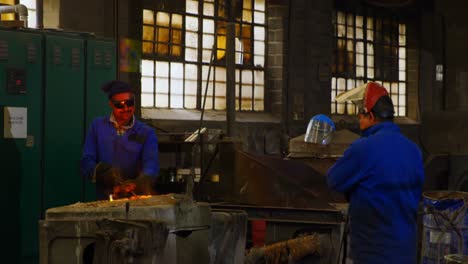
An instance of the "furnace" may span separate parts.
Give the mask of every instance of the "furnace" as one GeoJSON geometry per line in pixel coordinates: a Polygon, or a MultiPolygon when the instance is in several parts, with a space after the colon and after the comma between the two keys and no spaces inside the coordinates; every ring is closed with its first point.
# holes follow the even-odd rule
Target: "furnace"
{"type": "Polygon", "coordinates": [[[40,236],[40,263],[44,264],[63,263],[145,263],[193,263],[194,258],[199,263],[209,263],[208,253],[211,218],[211,211],[208,204],[195,202],[187,196],[174,194],[140,197],[136,199],[122,199],[111,201],[100,201],[85,203],[78,203],[66,206],[47,209],[45,220],[39,222],[40,236]]]}

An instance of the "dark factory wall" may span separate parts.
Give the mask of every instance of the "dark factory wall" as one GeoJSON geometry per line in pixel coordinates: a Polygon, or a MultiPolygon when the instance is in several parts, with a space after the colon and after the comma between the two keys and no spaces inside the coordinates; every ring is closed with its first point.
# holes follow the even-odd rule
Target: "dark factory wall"
{"type": "MultiPolygon", "coordinates": [[[[267,101],[266,105],[267,113],[249,117],[249,122],[238,124],[238,134],[242,137],[246,149],[259,153],[280,153],[286,151],[288,139],[304,133],[308,119],[315,114],[320,113],[330,114],[330,70],[333,33],[331,19],[335,5],[345,4],[353,6],[360,6],[379,1],[356,0],[352,1],[306,0],[268,0],[267,5],[267,22],[268,34],[266,80],[265,88],[267,101]]],[[[468,44],[468,25],[465,12],[468,2],[460,0],[446,1],[442,0],[424,1],[423,0],[407,1],[409,6],[383,8],[383,12],[404,14],[408,22],[408,117],[396,119],[404,132],[424,150],[425,156],[457,154],[457,158],[468,153],[468,145],[463,139],[465,134],[468,111],[468,63],[465,55],[468,44]],[[443,81],[436,81],[436,65],[443,65],[443,81]]],[[[94,32],[105,37],[132,37],[137,38],[141,31],[138,21],[141,21],[140,7],[144,1],[117,0],[111,1],[88,1],[60,0],[60,27],[70,30],[94,32]]],[[[164,127],[173,132],[194,131],[199,121],[182,119],[171,120],[171,111],[161,114],[162,118],[151,118],[150,122],[155,126],[164,127]]],[[[335,121],[342,120],[341,125],[352,128],[356,127],[356,119],[352,117],[334,116],[335,121]]],[[[139,86],[139,75],[120,73],[120,77],[139,86]]],[[[214,128],[225,128],[225,123],[211,120],[206,124],[214,128]]],[[[453,173],[460,170],[454,168],[448,172],[449,176],[453,173]]],[[[238,118],[244,120],[245,113],[239,113],[238,118]]],[[[448,177],[445,173],[436,177],[448,177]]],[[[452,164],[463,164],[458,161],[452,164]]]]}

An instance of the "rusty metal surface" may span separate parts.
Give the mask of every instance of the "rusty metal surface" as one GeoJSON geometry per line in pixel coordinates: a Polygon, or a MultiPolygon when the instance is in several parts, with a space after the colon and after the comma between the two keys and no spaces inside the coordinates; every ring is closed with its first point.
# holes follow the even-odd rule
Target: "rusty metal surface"
{"type": "Polygon", "coordinates": [[[297,263],[305,257],[312,255],[320,256],[322,260],[320,263],[328,263],[324,260],[330,260],[331,244],[330,237],[326,235],[321,235],[313,233],[313,234],[280,242],[260,248],[252,248],[246,258],[245,264],[265,263],[268,264],[291,263],[297,263]]]}
{"type": "Polygon", "coordinates": [[[318,163],[323,163],[323,168],[319,171],[301,161],[293,160],[285,160],[281,158],[260,155],[256,155],[240,151],[236,151],[235,158],[235,164],[234,195],[236,202],[253,205],[303,208],[334,209],[329,203],[341,203],[346,201],[343,196],[330,190],[326,183],[326,177],[323,172],[327,167],[331,166],[334,162],[333,160],[319,160],[318,163]]]}
{"type": "Polygon", "coordinates": [[[205,227],[210,225],[211,210],[208,203],[204,203],[196,202],[184,195],[171,194],[154,196],[145,199],[129,200],[123,199],[111,201],[101,201],[85,203],[78,203],[60,207],[51,208],[46,211],[46,220],[85,220],[109,218],[134,220],[137,219],[158,219],[167,223],[171,230],[177,230],[182,227],[186,228],[191,227],[205,227]]]}

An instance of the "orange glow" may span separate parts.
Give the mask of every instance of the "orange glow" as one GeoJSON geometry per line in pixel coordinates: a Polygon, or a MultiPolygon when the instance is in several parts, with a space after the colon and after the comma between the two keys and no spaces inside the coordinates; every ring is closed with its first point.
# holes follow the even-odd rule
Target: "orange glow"
{"type": "Polygon", "coordinates": [[[134,195],[127,198],[114,199],[111,194],[110,196],[109,194],[109,201],[112,202],[124,201],[133,200],[143,199],[147,199],[152,197],[152,195],[134,195]]]}
{"type": "Polygon", "coordinates": [[[131,200],[144,199],[152,197],[152,195],[138,195],[135,193],[136,185],[134,182],[128,182],[113,187],[113,193],[109,195],[109,201],[114,201],[131,200]]]}

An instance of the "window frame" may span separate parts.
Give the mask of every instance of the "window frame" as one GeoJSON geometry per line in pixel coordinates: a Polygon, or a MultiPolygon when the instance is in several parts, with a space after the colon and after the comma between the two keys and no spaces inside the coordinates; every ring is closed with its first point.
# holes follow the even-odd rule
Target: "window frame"
{"type": "MultiPolygon", "coordinates": [[[[203,98],[202,93],[204,93],[206,82],[206,78],[203,74],[204,69],[211,64],[203,60],[203,37],[206,33],[203,29],[203,19],[211,19],[214,25],[219,21],[227,22],[227,19],[217,16],[219,0],[212,0],[214,7],[213,16],[208,16],[204,14],[203,8],[204,0],[198,0],[198,14],[189,13],[185,7],[185,0],[183,11],[177,10],[170,10],[160,7],[150,6],[143,6],[141,13],[148,9],[154,11],[153,18],[156,19],[157,12],[165,12],[171,14],[177,14],[182,16],[182,36],[181,49],[182,53],[180,57],[162,56],[158,55],[153,48],[153,54],[149,54],[142,52],[142,60],[152,61],[154,69],[152,77],[153,79],[153,104],[141,106],[142,108],[171,109],[201,110],[203,98]],[[182,107],[173,108],[171,101],[171,88],[170,83],[168,86],[168,101],[167,106],[163,107],[157,106],[156,99],[157,94],[156,81],[156,61],[165,61],[170,64],[175,62],[182,63],[183,67],[188,64],[194,64],[197,68],[197,73],[196,102],[195,107],[188,107],[185,101],[186,93],[185,84],[184,85],[182,96],[182,107]],[[190,61],[185,58],[187,46],[186,38],[188,30],[186,21],[188,16],[196,17],[198,21],[197,42],[197,57],[196,61],[190,61]]],[[[254,16],[255,0],[251,0],[252,5],[251,14],[252,12],[251,22],[247,23],[252,29],[250,39],[252,45],[250,53],[252,64],[250,65],[236,63],[236,111],[255,112],[265,112],[267,102],[267,98],[265,88],[266,78],[267,37],[266,8],[266,2],[264,3],[263,16],[263,24],[255,23],[254,16]],[[252,87],[251,98],[251,107],[247,109],[242,108],[242,89],[239,89],[240,72],[249,70],[252,75],[252,82],[248,84],[252,87]],[[253,35],[255,25],[263,27],[264,34],[263,45],[263,66],[254,65],[254,58],[256,54],[254,46],[255,38],[253,35]],[[262,93],[261,100],[261,107],[256,108],[255,93],[256,85],[254,76],[257,71],[262,73],[263,79],[260,84],[262,93]]],[[[209,86],[213,88],[213,83],[217,83],[214,73],[217,68],[226,70],[224,59],[218,60],[215,59],[211,65],[211,73],[209,82],[209,86]]],[[[215,99],[217,101],[214,90],[212,88],[212,95],[210,99],[213,101],[210,108],[205,107],[205,110],[225,111],[226,107],[224,102],[224,108],[216,109],[215,99]]],[[[215,27],[213,34],[214,42],[216,45],[215,57],[219,48],[217,44],[217,32],[215,27]]],[[[153,30],[154,40],[157,41],[156,32],[156,26],[157,22],[155,19],[153,26],[153,30]]],[[[236,27],[247,24],[243,21],[235,20],[236,27]]],[[[184,69],[184,76],[182,80],[185,83],[186,79],[184,69]]],[[[223,98],[226,99],[226,93],[224,92],[223,98]]],[[[145,26],[143,19],[141,27],[145,26]]],[[[169,83],[172,77],[168,76],[169,83]]]]}
{"type": "MultiPolygon", "coordinates": [[[[353,115],[357,113],[357,107],[353,104],[348,102],[344,103],[338,103],[334,100],[338,94],[370,81],[375,81],[381,83],[388,91],[394,102],[396,117],[408,117],[409,113],[408,100],[409,95],[408,88],[409,84],[408,73],[408,23],[404,16],[397,16],[391,13],[382,11],[377,8],[366,7],[354,8],[339,6],[333,10],[332,23],[334,33],[332,37],[335,48],[332,55],[331,74],[331,114],[336,115],[353,115]],[[386,46],[397,49],[396,57],[392,58],[396,60],[396,69],[391,69],[397,72],[396,79],[386,78],[378,78],[383,76],[378,76],[377,69],[382,68],[385,70],[388,68],[380,67],[378,60],[380,58],[377,49],[386,46]],[[351,41],[353,58],[351,66],[345,56],[345,61],[340,64],[339,58],[339,40],[344,41],[344,53],[350,50],[348,46],[351,41]],[[386,19],[390,19],[390,25],[397,26],[398,32],[384,30],[377,32],[376,21],[382,21],[382,25],[386,19]],[[386,43],[377,38],[378,33],[383,36],[392,35],[394,39],[388,37],[386,43]],[[363,48],[361,54],[356,50],[357,43],[362,43],[363,48]],[[344,68],[352,67],[352,71],[338,71],[341,64],[344,68]],[[344,23],[339,23],[339,13],[344,14],[344,23]],[[362,28],[357,25],[357,17],[362,17],[362,28]],[[362,38],[356,37],[357,29],[361,28],[362,34],[362,38]],[[362,65],[358,64],[358,54],[362,55],[362,65]],[[371,55],[372,64],[371,68],[368,63],[369,55],[371,55]],[[344,35],[340,33],[339,26],[345,29],[344,35]],[[353,32],[351,37],[348,36],[348,31],[350,27],[353,32]],[[368,49],[370,43],[373,46],[371,54],[368,49]],[[400,57],[401,48],[404,50],[404,57],[400,57]],[[362,74],[358,74],[358,67],[362,67],[362,74]],[[369,18],[373,23],[372,27],[368,26],[369,18]],[[404,38],[404,44],[400,43],[402,35],[404,38]],[[403,34],[400,34],[402,24],[404,29],[403,34]],[[369,68],[373,69],[372,74],[369,74],[369,68]],[[367,36],[372,34],[372,39],[367,36]],[[404,60],[403,67],[400,63],[404,60]]],[[[391,64],[390,67],[395,66],[391,64]]]]}

